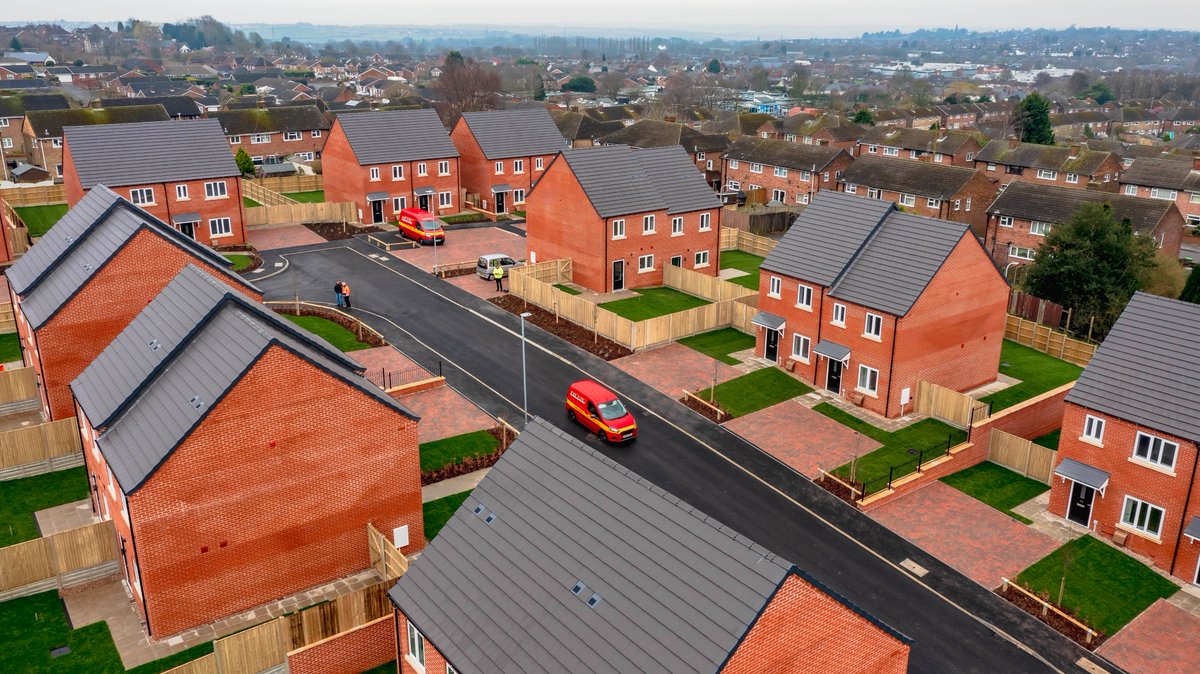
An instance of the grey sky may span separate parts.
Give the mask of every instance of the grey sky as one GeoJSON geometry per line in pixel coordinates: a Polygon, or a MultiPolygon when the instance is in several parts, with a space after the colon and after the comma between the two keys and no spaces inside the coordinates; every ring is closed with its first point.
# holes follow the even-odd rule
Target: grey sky
{"type": "Polygon", "coordinates": [[[1200,29],[1200,15],[1193,0],[1159,0],[1151,12],[1131,11],[1130,3],[1113,0],[1006,0],[998,3],[975,0],[855,0],[851,2],[787,2],[754,9],[728,0],[607,0],[603,3],[530,0],[502,3],[491,0],[301,0],[297,2],[282,0],[207,0],[190,13],[184,5],[153,0],[129,0],[109,4],[86,0],[57,0],[49,11],[45,4],[8,2],[0,22],[10,24],[32,20],[112,21],[132,16],[161,23],[179,21],[201,11],[231,24],[300,22],[348,25],[490,25],[500,28],[567,27],[567,34],[603,34],[605,27],[624,33],[645,31],[668,36],[673,29],[743,37],[854,36],[864,31],[959,25],[974,29],[1038,27],[1059,28],[1071,25],[1114,25],[1118,27],[1200,29]]]}

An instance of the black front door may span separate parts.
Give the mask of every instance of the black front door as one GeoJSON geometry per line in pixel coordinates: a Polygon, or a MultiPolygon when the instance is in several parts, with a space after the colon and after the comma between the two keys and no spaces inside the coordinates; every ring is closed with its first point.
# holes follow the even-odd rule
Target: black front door
{"type": "Polygon", "coordinates": [[[180,223],[179,226],[179,230],[186,236],[194,240],[196,238],[195,233],[195,223],[180,223]]]}
{"type": "Polygon", "coordinates": [[[843,365],[841,361],[828,359],[828,367],[826,389],[829,391],[840,394],[841,386],[841,381],[843,365]]]}
{"type": "Polygon", "coordinates": [[[495,195],[495,213],[506,213],[506,196],[504,192],[497,192],[495,195]]]}
{"type": "Polygon", "coordinates": [[[764,358],[775,363],[778,357],[778,353],[779,331],[768,329],[766,334],[764,358]]]}
{"type": "Polygon", "coordinates": [[[383,201],[379,200],[373,200],[371,203],[372,223],[379,223],[383,222],[383,201]]]}
{"type": "Polygon", "coordinates": [[[624,260],[618,260],[613,262],[612,273],[612,291],[614,292],[619,291],[624,289],[624,268],[625,264],[624,260]]]}
{"type": "Polygon", "coordinates": [[[1067,519],[1075,523],[1088,527],[1090,523],[1090,518],[1095,490],[1088,486],[1074,481],[1071,491],[1067,514],[1067,519]]]}
{"type": "Polygon", "coordinates": [[[426,194],[421,194],[423,195],[418,195],[418,208],[423,211],[430,212],[430,195],[426,194]]]}

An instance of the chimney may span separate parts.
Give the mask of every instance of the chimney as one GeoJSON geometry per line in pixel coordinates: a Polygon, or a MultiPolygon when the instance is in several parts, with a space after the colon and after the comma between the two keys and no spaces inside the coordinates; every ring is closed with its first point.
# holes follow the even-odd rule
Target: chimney
{"type": "Polygon", "coordinates": [[[1020,143],[1019,139],[1008,139],[1008,144],[1010,149],[1014,149],[1018,147],[1020,143]]]}
{"type": "Polygon", "coordinates": [[[1081,144],[1077,143],[1072,143],[1069,147],[1069,160],[1073,160],[1077,158],[1080,153],[1082,149],[1081,144]]]}
{"type": "Polygon", "coordinates": [[[266,105],[265,97],[259,96],[256,102],[256,107],[259,109],[265,109],[266,105]]]}

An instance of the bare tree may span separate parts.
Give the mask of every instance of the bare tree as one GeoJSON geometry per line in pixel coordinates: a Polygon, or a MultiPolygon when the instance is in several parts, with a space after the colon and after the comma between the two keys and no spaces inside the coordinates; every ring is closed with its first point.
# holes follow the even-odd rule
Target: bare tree
{"type": "Polygon", "coordinates": [[[501,86],[501,77],[494,67],[473,61],[448,61],[437,83],[440,100],[439,111],[447,124],[453,126],[463,112],[483,111],[495,107],[501,86]]]}
{"type": "Polygon", "coordinates": [[[664,105],[671,108],[680,109],[695,105],[699,99],[696,83],[686,72],[675,72],[667,78],[662,97],[664,105]]]}
{"type": "Polygon", "coordinates": [[[610,70],[602,75],[598,81],[600,89],[604,94],[612,98],[616,98],[620,93],[625,83],[625,77],[623,73],[610,70]]]}

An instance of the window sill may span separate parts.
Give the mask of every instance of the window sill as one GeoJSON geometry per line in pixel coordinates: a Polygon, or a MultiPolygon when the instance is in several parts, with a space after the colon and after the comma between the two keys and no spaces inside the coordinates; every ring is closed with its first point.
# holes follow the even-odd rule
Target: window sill
{"type": "Polygon", "coordinates": [[[451,175],[448,173],[439,173],[438,176],[441,177],[447,177],[451,175]]]}
{"type": "Polygon", "coordinates": [[[710,266],[710,263],[705,263],[701,264],[695,264],[693,268],[696,269],[701,269],[706,268],[710,266]]]}
{"type": "Polygon", "coordinates": [[[1176,477],[1177,475],[1173,468],[1169,468],[1152,462],[1141,459],[1135,456],[1131,456],[1126,458],[1129,462],[1146,468],[1170,477],[1176,477]]]}
{"type": "Polygon", "coordinates": [[[393,182],[400,182],[405,181],[405,178],[396,178],[394,177],[390,180],[393,182]]]}
{"type": "Polygon", "coordinates": [[[845,322],[830,321],[831,326],[840,328],[844,329],[846,326],[845,322]]]}
{"type": "Polygon", "coordinates": [[[423,674],[426,670],[425,666],[420,664],[411,654],[405,654],[404,657],[408,664],[419,674],[423,674]]]}
{"type": "Polygon", "coordinates": [[[613,235],[612,240],[616,241],[620,240],[624,240],[627,238],[624,234],[620,236],[614,236],[613,235]]]}
{"type": "Polygon", "coordinates": [[[697,231],[704,233],[702,232],[709,232],[711,231],[711,227],[707,227],[709,228],[701,228],[697,231]]]}
{"type": "Polygon", "coordinates": [[[1161,536],[1157,536],[1137,529],[1122,522],[1117,522],[1114,526],[1115,528],[1157,544],[1162,544],[1162,540],[1161,536]]]}
{"type": "Polygon", "coordinates": [[[684,236],[684,232],[674,232],[671,234],[671,238],[684,236]]]}
{"type": "Polygon", "coordinates": [[[373,178],[368,181],[370,182],[381,182],[381,179],[379,178],[373,178]]]}
{"type": "Polygon", "coordinates": [[[180,202],[190,201],[190,197],[177,197],[175,201],[180,202]]]}
{"type": "Polygon", "coordinates": [[[810,313],[812,313],[813,310],[811,305],[806,306],[797,304],[793,306],[797,309],[810,313]]]}
{"type": "Polygon", "coordinates": [[[793,355],[789,356],[789,360],[792,360],[802,364],[808,365],[812,363],[810,359],[800,357],[793,354],[793,355]]]}
{"type": "Polygon", "coordinates": [[[859,388],[856,386],[854,390],[858,393],[862,394],[873,399],[878,399],[877,391],[872,393],[871,391],[859,388]]]}
{"type": "Polygon", "coordinates": [[[1104,448],[1103,442],[1086,436],[1082,435],[1078,437],[1078,440],[1084,443],[1100,448],[1104,448]]]}
{"type": "Polygon", "coordinates": [[[881,336],[870,335],[865,333],[861,335],[864,338],[876,342],[882,342],[881,336]]]}
{"type": "Polygon", "coordinates": [[[768,292],[767,295],[768,298],[774,299],[778,300],[782,298],[780,294],[775,294],[768,292]]]}
{"type": "Polygon", "coordinates": [[[650,273],[654,271],[654,269],[652,268],[648,269],[640,269],[636,272],[640,274],[650,273]]]}
{"type": "Polygon", "coordinates": [[[205,197],[205,201],[212,201],[225,200],[229,199],[229,195],[224,195],[226,196],[205,197]]]}
{"type": "Polygon", "coordinates": [[[232,232],[228,233],[220,234],[210,234],[210,239],[216,239],[227,238],[233,236],[232,232]]]}

